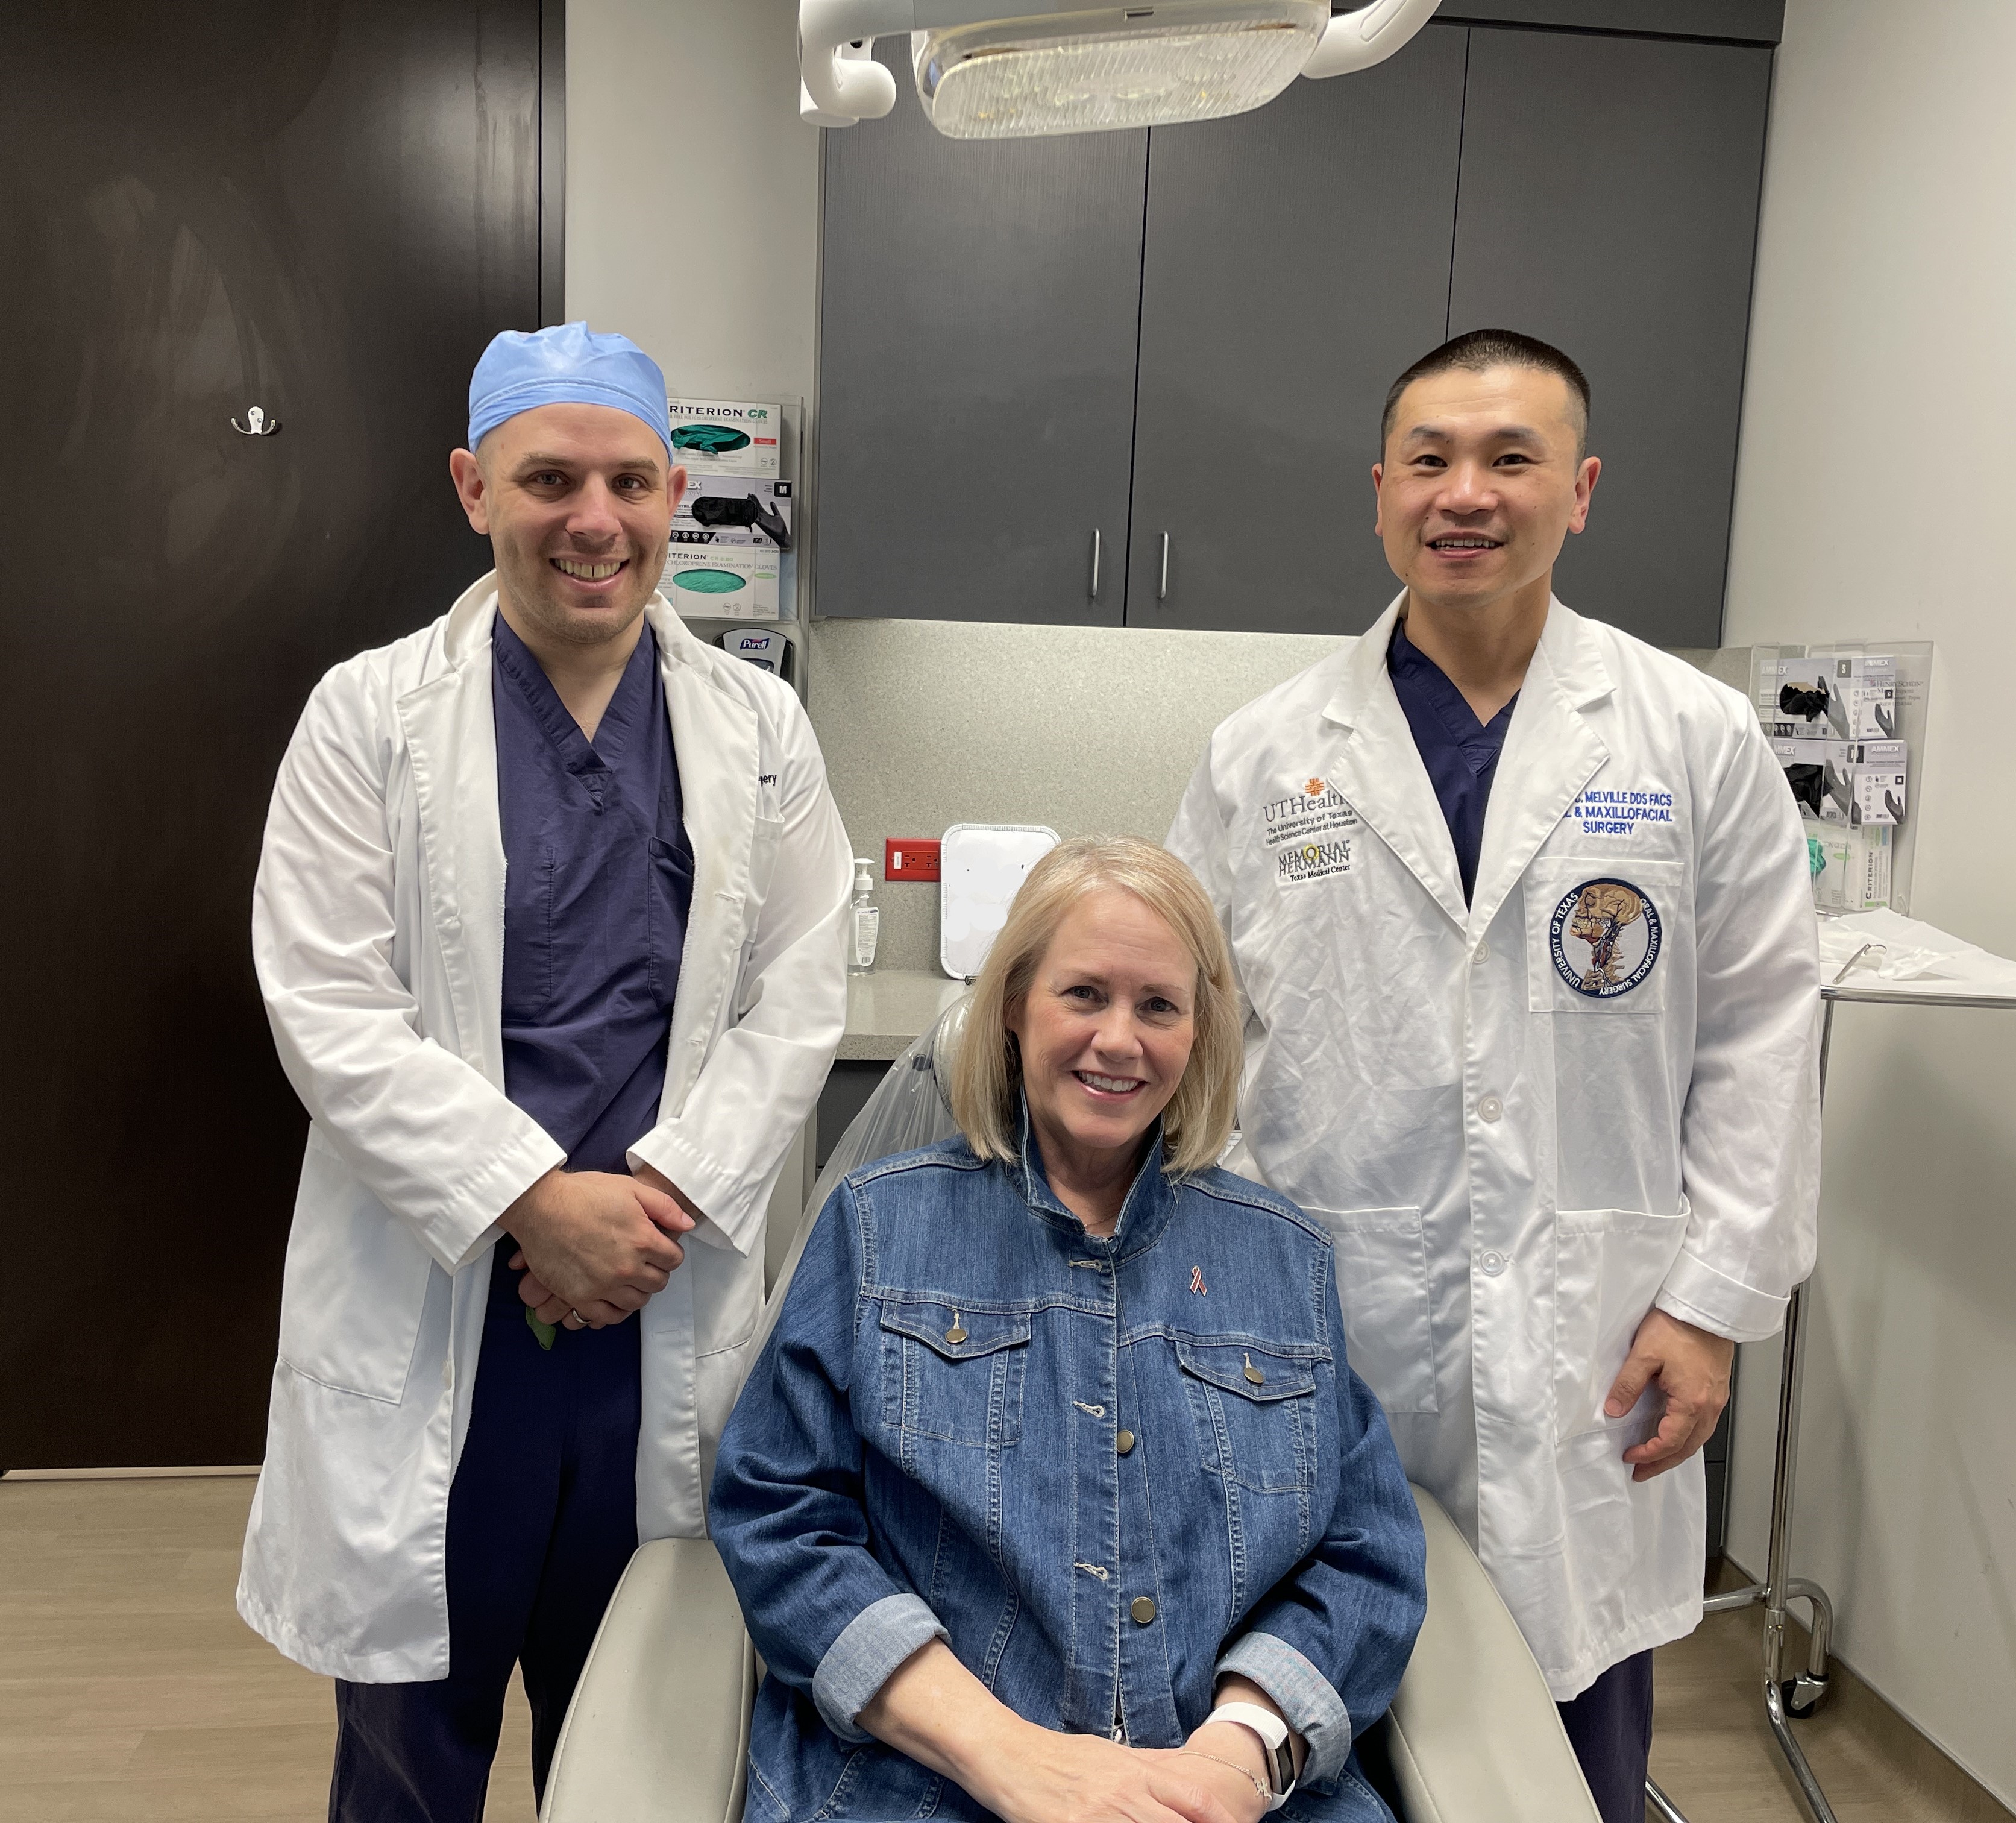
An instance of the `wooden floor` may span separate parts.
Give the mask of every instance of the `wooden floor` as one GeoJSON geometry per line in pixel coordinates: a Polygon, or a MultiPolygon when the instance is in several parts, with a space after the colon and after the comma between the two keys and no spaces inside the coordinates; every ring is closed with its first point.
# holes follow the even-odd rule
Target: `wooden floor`
{"type": "MultiPolygon", "coordinates": [[[[232,1607],[239,1549],[252,1483],[243,1479],[0,1483],[0,1819],[21,1823],[154,1823],[176,1818],[305,1823],[325,1815],[333,1710],[328,1681],[290,1664],[242,1625],[232,1607]]],[[[1756,1699],[1759,1612],[1712,1617],[1694,1637],[1661,1652],[1654,1775],[1694,1823],[1802,1823],[1756,1699]]],[[[1852,1693],[1799,1728],[1841,1823],[2004,1823],[2010,1813],[1963,1791],[1867,1693],[1852,1693]]],[[[488,1823],[532,1823],[525,1708],[514,1691],[489,1797],[488,1823]]]]}
{"type": "MultiPolygon", "coordinates": [[[[334,1713],[329,1681],[293,1666],[245,1627],[232,1607],[239,1549],[253,1482],[242,1479],[0,1483],[0,1818],[18,1823],[158,1823],[189,1818],[254,1823],[309,1823],[326,1815],[334,1713]]],[[[489,1823],[533,1823],[525,1705],[514,1692],[487,1808],[489,1823]]]]}
{"type": "MultiPolygon", "coordinates": [[[[1762,1609],[1708,1616],[1693,1636],[1658,1650],[1651,1778],[1692,1823],[1802,1823],[1807,1816],[1765,1717],[1761,1691],[1762,1609]]],[[[1792,1726],[1839,1823],[2010,1823],[2011,1814],[1976,1785],[1849,1672],[1836,1664],[1827,1697],[1812,1717],[1792,1726]]],[[[1805,1640],[1798,1635],[1796,1662],[1803,1663],[1805,1640]]]]}

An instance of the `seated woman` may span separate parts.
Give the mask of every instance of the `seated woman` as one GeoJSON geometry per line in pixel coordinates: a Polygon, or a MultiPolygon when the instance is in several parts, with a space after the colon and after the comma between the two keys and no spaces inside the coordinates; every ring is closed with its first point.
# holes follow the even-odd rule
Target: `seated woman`
{"type": "Polygon", "coordinates": [[[710,1526],[768,1670],[752,1720],[747,1823],[998,1815],[1014,1823],[1252,1823],[1289,1792],[1292,1814],[1323,1823],[1391,1816],[1358,1773],[1352,1736],[1388,1706],[1425,1612],[1424,1536],[1381,1410],[1345,1363],[1330,1245],[1322,1226],[1263,1188],[1213,1168],[1232,1123],[1242,1037],[1226,944],[1207,899],[1183,863],[1145,841],[1075,840],[1031,869],[975,985],[952,1095],[964,1138],[871,1165],[845,1179],[825,1206],[719,1448],[710,1526]]]}

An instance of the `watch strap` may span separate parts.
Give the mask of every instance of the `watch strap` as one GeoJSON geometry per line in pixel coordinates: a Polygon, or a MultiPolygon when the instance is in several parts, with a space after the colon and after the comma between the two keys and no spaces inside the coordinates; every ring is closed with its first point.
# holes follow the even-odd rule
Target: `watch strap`
{"type": "Polygon", "coordinates": [[[1244,1725],[1259,1738],[1264,1748],[1273,1795],[1269,1810],[1280,1809],[1295,1786],[1293,1753],[1288,1744],[1289,1728],[1281,1717],[1255,1703],[1233,1702],[1219,1705],[1205,1718],[1206,1724],[1223,1721],[1244,1725]]]}

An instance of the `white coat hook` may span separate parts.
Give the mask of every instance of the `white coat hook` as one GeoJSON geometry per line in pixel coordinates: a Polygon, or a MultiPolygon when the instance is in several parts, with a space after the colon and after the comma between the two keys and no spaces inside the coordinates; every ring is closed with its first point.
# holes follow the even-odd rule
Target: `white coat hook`
{"type": "Polygon", "coordinates": [[[246,415],[250,424],[241,425],[235,416],[230,421],[233,429],[247,436],[264,436],[275,434],[282,427],[277,420],[268,420],[261,407],[255,405],[248,408],[246,415]]]}

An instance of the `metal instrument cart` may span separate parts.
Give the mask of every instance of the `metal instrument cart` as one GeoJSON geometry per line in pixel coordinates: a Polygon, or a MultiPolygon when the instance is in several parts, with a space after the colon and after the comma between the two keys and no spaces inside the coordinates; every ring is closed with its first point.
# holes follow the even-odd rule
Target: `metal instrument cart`
{"type": "MultiPolygon", "coordinates": [[[[1785,1315],[1766,1580],[1707,1598],[1705,1612],[1727,1612],[1762,1601],[1766,1609],[1761,1694],[1770,1727],[1814,1823],[1837,1823],[1834,1814],[1789,1724],[1791,1719],[1810,1716],[1826,1695],[1833,1612],[1829,1597],[1818,1583],[1789,1575],[1788,1564],[1805,1339],[1805,1308],[1810,1280],[1793,1290],[1785,1315]],[[1813,1620],[1805,1667],[1789,1679],[1784,1676],[1787,1604],[1798,1600],[1808,1603],[1813,1620]]],[[[1820,989],[1824,1007],[1819,1063],[1820,1091],[1823,1104],[1835,1006],[1840,1003],[1971,1008],[2016,1008],[2016,996],[1987,993],[1955,982],[1946,992],[1937,982],[1886,982],[1869,977],[1850,984],[1845,980],[1870,944],[1820,989]]],[[[1647,1796],[1651,1814],[1666,1823],[1687,1823],[1683,1813],[1650,1780],[1647,1796]]]]}

